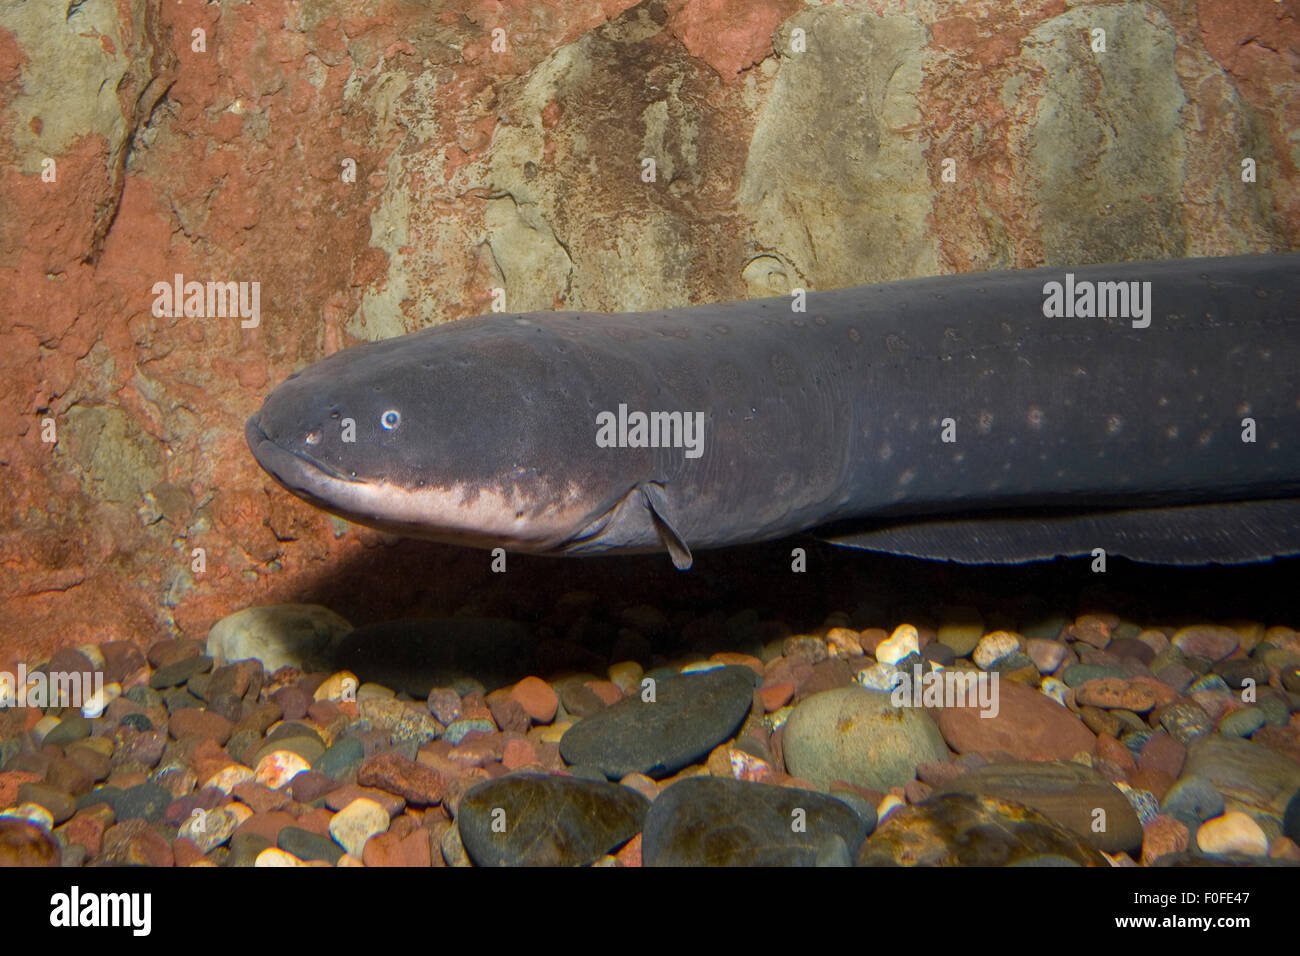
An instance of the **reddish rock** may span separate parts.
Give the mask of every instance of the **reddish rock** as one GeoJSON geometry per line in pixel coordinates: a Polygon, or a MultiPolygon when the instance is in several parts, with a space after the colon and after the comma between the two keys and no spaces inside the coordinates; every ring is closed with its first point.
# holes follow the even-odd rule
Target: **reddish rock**
{"type": "Polygon", "coordinates": [[[0,772],[0,810],[16,805],[19,787],[24,784],[37,783],[43,781],[43,773],[15,770],[11,771],[0,772]]]}
{"type": "Polygon", "coordinates": [[[1176,778],[1181,775],[1187,754],[1186,746],[1165,733],[1157,733],[1147,740],[1140,753],[1138,763],[1142,769],[1160,771],[1176,778]]]}
{"type": "Polygon", "coordinates": [[[517,683],[511,691],[511,697],[521,705],[531,718],[539,723],[548,723],[553,720],[558,706],[558,697],[551,685],[539,678],[530,676],[517,683]]]}
{"type": "Polygon", "coordinates": [[[1155,693],[1145,685],[1124,679],[1107,677],[1090,680],[1075,688],[1075,699],[1079,705],[1096,707],[1103,709],[1120,709],[1129,710],[1139,714],[1148,712],[1156,706],[1157,701],[1155,693]]]}
{"type": "Polygon", "coordinates": [[[104,658],[104,679],[106,683],[122,683],[129,675],[145,666],[146,660],[143,653],[135,644],[124,641],[109,641],[98,646],[104,658]]]}
{"type": "Polygon", "coordinates": [[[106,805],[102,804],[80,810],[64,825],[57,830],[68,842],[82,845],[87,850],[87,859],[92,859],[100,854],[103,844],[104,833],[113,825],[113,815],[106,805]]]}
{"type": "Polygon", "coordinates": [[[443,777],[434,770],[394,753],[390,752],[375,756],[364,762],[359,770],[357,780],[361,786],[377,788],[402,797],[409,803],[420,806],[435,804],[441,800],[444,787],[443,777]]]}
{"type": "Polygon", "coordinates": [[[1142,860],[1144,865],[1151,865],[1162,856],[1186,850],[1189,844],[1190,836],[1187,826],[1175,818],[1161,814],[1152,819],[1143,829],[1142,860]]]}
{"type": "Polygon", "coordinates": [[[531,725],[531,716],[521,703],[508,695],[504,694],[494,699],[489,695],[488,703],[495,723],[501,730],[523,733],[527,731],[531,725]]]}
{"type": "Polygon", "coordinates": [[[274,845],[278,837],[280,830],[287,826],[299,826],[298,820],[294,815],[284,810],[274,810],[263,812],[257,812],[243,821],[236,829],[234,836],[244,833],[255,833],[267,839],[274,845]]]}
{"type": "MultiPolygon", "coordinates": [[[[402,836],[395,828],[390,831],[376,836],[367,841],[363,849],[363,861],[367,867],[428,867],[432,865],[432,857],[429,832],[420,829],[402,836]]],[[[406,818],[398,817],[399,821],[406,818]]]]}
{"type": "Polygon", "coordinates": [[[770,713],[779,709],[789,703],[793,696],[795,688],[793,684],[788,682],[765,684],[758,692],[762,701],[765,711],[770,713]]]}
{"type": "Polygon", "coordinates": [[[1176,632],[1171,640],[1172,644],[1186,655],[1204,657],[1216,662],[1230,656],[1240,644],[1240,635],[1232,628],[1208,625],[1197,625],[1183,628],[1176,632]]]}
{"type": "Polygon", "coordinates": [[[325,808],[314,808],[301,813],[296,817],[295,824],[301,828],[318,835],[329,837],[330,833],[329,826],[334,814],[325,808]]]}
{"type": "Polygon", "coordinates": [[[172,845],[175,867],[188,867],[204,858],[204,852],[190,840],[182,837],[174,841],[172,845]]]}
{"type": "Polygon", "coordinates": [[[590,690],[607,706],[617,703],[623,696],[622,691],[612,682],[604,680],[586,682],[585,686],[590,690]]]}
{"type": "Polygon", "coordinates": [[[406,799],[378,788],[349,784],[330,792],[325,798],[326,806],[337,813],[354,800],[362,797],[375,801],[385,808],[391,817],[395,817],[402,812],[406,805],[406,799]]]}
{"type": "Polygon", "coordinates": [[[1139,766],[1137,770],[1129,773],[1128,782],[1133,788],[1149,790],[1158,800],[1163,800],[1165,795],[1176,780],[1174,776],[1157,769],[1145,769],[1139,766]]]}
{"type": "Polygon", "coordinates": [[[768,662],[764,671],[764,684],[788,683],[797,689],[812,675],[813,665],[804,659],[781,656],[768,662]]]}
{"type": "Polygon", "coordinates": [[[165,837],[142,819],[134,819],[113,825],[105,833],[103,838],[102,857],[105,862],[114,865],[135,865],[151,867],[170,867],[175,864],[171,845],[165,837]]]}
{"type": "Polygon", "coordinates": [[[614,856],[621,866],[628,867],[642,867],[642,834],[638,833],[622,847],[615,852],[614,856]]]}
{"type": "Polygon", "coordinates": [[[1080,616],[1076,621],[1065,629],[1063,636],[1071,641],[1080,641],[1098,649],[1105,649],[1111,641],[1112,629],[1109,622],[1098,616],[1089,614],[1080,616]]]}
{"type": "Polygon", "coordinates": [[[275,790],[254,781],[250,780],[233,787],[231,795],[246,805],[256,813],[262,813],[286,808],[294,802],[291,794],[283,790],[275,790]]]}
{"type": "Polygon", "coordinates": [[[1128,748],[1114,737],[1108,734],[1102,734],[1097,737],[1096,754],[1098,758],[1109,760],[1126,773],[1136,770],[1137,764],[1128,748]]]}
{"type": "Polygon", "coordinates": [[[509,770],[515,770],[522,767],[538,765],[540,761],[534,745],[526,739],[516,738],[506,739],[502,753],[502,764],[509,770]]]}
{"type": "Polygon", "coordinates": [[[210,739],[219,746],[224,745],[230,736],[233,726],[229,720],[213,712],[195,707],[180,709],[169,719],[168,730],[171,736],[177,740],[193,737],[210,739]]]}
{"type": "Polygon", "coordinates": [[[1003,751],[1018,759],[1034,760],[1069,759],[1077,752],[1093,752],[1096,739],[1079,718],[1041,693],[1013,682],[999,682],[997,717],[982,717],[979,708],[951,707],[930,710],[949,746],[958,753],[1003,751]]]}
{"type": "Polygon", "coordinates": [[[705,61],[727,82],[735,81],[740,73],[772,54],[772,35],[779,25],[803,7],[797,0],[750,0],[739,6],[727,0],[678,0],[668,7],[670,13],[669,28],[691,55],[705,61]]]}

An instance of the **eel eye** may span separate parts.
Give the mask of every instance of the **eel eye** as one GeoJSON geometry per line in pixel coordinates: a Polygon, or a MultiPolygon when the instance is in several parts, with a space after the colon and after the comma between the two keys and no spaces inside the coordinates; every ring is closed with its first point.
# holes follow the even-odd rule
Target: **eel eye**
{"type": "Polygon", "coordinates": [[[385,430],[390,431],[394,430],[399,426],[401,419],[400,413],[396,409],[391,409],[384,412],[381,416],[381,425],[385,430]]]}

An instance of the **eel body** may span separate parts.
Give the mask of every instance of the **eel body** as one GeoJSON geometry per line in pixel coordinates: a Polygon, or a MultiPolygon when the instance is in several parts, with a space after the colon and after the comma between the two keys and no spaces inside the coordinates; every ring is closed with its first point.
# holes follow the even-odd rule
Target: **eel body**
{"type": "Polygon", "coordinates": [[[481,316],[343,350],[292,376],[272,392],[245,430],[259,464],[291,492],[338,515],[385,530],[448,542],[548,554],[667,551],[679,567],[690,566],[692,550],[774,539],[813,529],[839,544],[967,563],[1010,563],[1103,551],[1153,563],[1238,563],[1300,552],[1300,254],[1197,259],[947,276],[807,294],[801,305],[792,297],[632,314],[557,312],[481,316]]]}

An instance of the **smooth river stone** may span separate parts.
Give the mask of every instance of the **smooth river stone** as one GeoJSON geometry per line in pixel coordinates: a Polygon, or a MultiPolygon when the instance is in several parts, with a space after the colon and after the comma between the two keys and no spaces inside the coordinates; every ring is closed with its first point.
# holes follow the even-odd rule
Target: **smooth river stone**
{"type": "Polygon", "coordinates": [[[1182,775],[1199,777],[1209,781],[1224,796],[1227,810],[1234,810],[1262,812],[1281,820],[1285,814],[1288,802],[1300,787],[1300,765],[1285,756],[1249,740],[1223,737],[1216,734],[1198,738],[1189,743],[1187,761],[1182,775]]]}
{"type": "Polygon", "coordinates": [[[1096,738],[1078,717],[1064,707],[1037,691],[1008,680],[999,680],[997,696],[998,708],[997,716],[983,717],[979,708],[969,707],[937,708],[931,711],[947,744],[957,753],[1002,751],[1021,760],[1069,759],[1080,751],[1092,753],[1096,738]]]}
{"type": "Polygon", "coordinates": [[[323,606],[307,604],[282,604],[253,607],[230,614],[213,625],[207,636],[206,653],[217,660],[229,662],[248,659],[259,660],[268,674],[284,666],[293,665],[306,671],[328,670],[328,654],[333,645],[353,628],[346,620],[323,606]]]}
{"type": "Polygon", "coordinates": [[[857,687],[846,687],[813,695],[796,706],[783,727],[782,747],[788,772],[827,790],[837,780],[880,791],[912,781],[918,764],[947,760],[948,752],[938,728],[923,708],[894,706],[888,693],[857,687]]]}
{"type": "Polygon", "coordinates": [[[1070,830],[1057,826],[1049,818],[1023,805],[965,794],[944,794],[917,806],[904,806],[894,811],[864,843],[857,857],[858,866],[974,866],[1051,865],[1108,866],[1105,857],[1070,830]]]}
{"type": "Polygon", "coordinates": [[[332,656],[333,669],[351,671],[364,683],[373,683],[407,693],[420,700],[426,699],[433,687],[450,687],[466,677],[478,680],[488,692],[516,682],[530,673],[536,645],[527,626],[507,619],[456,617],[437,619],[408,619],[363,626],[351,632],[339,643],[332,656]]]}
{"type": "Polygon", "coordinates": [[[1124,794],[1109,781],[1091,768],[1067,762],[1040,762],[1027,761],[989,765],[971,770],[940,790],[939,794],[962,793],[993,798],[1030,807],[1104,852],[1112,853],[1136,851],[1141,846],[1143,833],[1138,816],[1124,794]],[[1105,811],[1105,831],[1093,833],[1094,813],[1099,808],[1105,811]]]}
{"type": "Polygon", "coordinates": [[[734,735],[750,711],[754,690],[751,670],[729,666],[705,672],[665,678],[656,682],[654,702],[646,702],[638,692],[576,723],[560,739],[560,754],[568,764],[598,767],[609,779],[618,780],[630,773],[642,773],[657,779],[667,776],[707,755],[713,747],[734,735]]]}
{"type": "Polygon", "coordinates": [[[464,848],[476,866],[579,866],[589,864],[618,848],[641,831],[650,803],[638,792],[618,784],[522,772],[481,783],[467,792],[459,804],[456,821],[464,848]]]}
{"type": "Polygon", "coordinates": [[[645,820],[642,841],[642,858],[646,866],[806,866],[836,864],[850,865],[871,828],[858,813],[842,801],[814,791],[717,777],[694,777],[672,784],[655,799],[645,820]]]}

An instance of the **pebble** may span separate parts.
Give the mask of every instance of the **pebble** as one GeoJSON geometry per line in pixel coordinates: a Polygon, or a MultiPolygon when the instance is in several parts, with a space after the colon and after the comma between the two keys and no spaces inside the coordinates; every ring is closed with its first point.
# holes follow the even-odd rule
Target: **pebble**
{"type": "MultiPolygon", "coordinates": [[[[211,657],[200,655],[179,659],[156,670],[149,679],[148,686],[155,690],[164,690],[179,687],[196,674],[201,674],[211,669],[213,662],[211,657]]],[[[196,697],[194,706],[200,705],[196,697]]]]}
{"type": "Polygon", "coordinates": [[[1256,731],[1263,727],[1267,721],[1265,711],[1259,707],[1246,707],[1226,714],[1218,723],[1218,732],[1224,736],[1241,738],[1250,736],[1256,731]]]}
{"type": "Polygon", "coordinates": [[[735,733],[752,707],[754,675],[748,668],[726,667],[706,673],[665,678],[653,684],[654,702],[644,700],[642,693],[635,694],[574,724],[560,739],[560,752],[566,763],[597,766],[611,779],[618,780],[630,773],[642,773],[655,778],[666,777],[708,754],[718,744],[735,733]]]}
{"type": "Polygon", "coordinates": [[[268,847],[257,854],[256,859],[253,865],[258,868],[287,868],[304,866],[303,862],[299,858],[276,847],[268,847]]]}
{"type": "Polygon", "coordinates": [[[347,736],[338,740],[323,753],[313,764],[311,768],[336,780],[342,779],[350,768],[358,767],[365,756],[365,748],[361,740],[354,736],[347,736]]]}
{"type": "Polygon", "coordinates": [[[230,839],[241,821],[240,817],[235,811],[225,808],[218,808],[206,811],[200,810],[188,817],[179,829],[178,835],[191,841],[205,855],[230,839]]]}
{"type": "Polygon", "coordinates": [[[1222,814],[1225,809],[1224,797],[1209,780],[1189,773],[1177,780],[1166,793],[1161,805],[1161,812],[1192,826],[1198,826],[1202,821],[1222,814]]]}
{"type": "Polygon", "coordinates": [[[794,776],[811,781],[824,791],[836,780],[881,791],[912,781],[917,764],[947,759],[947,748],[937,726],[923,708],[893,706],[890,695],[853,686],[814,695],[797,704],[782,730],[782,747],[787,768],[794,776]]]}
{"type": "Polygon", "coordinates": [[[1020,760],[1068,760],[1080,751],[1091,752],[1095,742],[1094,736],[1078,717],[1038,691],[1010,681],[999,680],[996,698],[998,706],[996,716],[985,717],[981,709],[972,707],[946,707],[935,710],[935,720],[948,746],[959,753],[1000,751],[1020,760]]]}
{"type": "Polygon", "coordinates": [[[1035,638],[1025,641],[1025,651],[1040,673],[1049,674],[1057,670],[1068,655],[1068,646],[1062,641],[1035,638]]]}
{"type": "Polygon", "coordinates": [[[1125,709],[1139,714],[1148,712],[1156,706],[1157,698],[1153,690],[1139,682],[1112,677],[1088,680],[1074,688],[1076,702],[1080,705],[1097,707],[1103,709],[1125,709]]]}
{"type": "Polygon", "coordinates": [[[1213,735],[1195,740],[1188,748],[1188,756],[1184,777],[1191,775],[1206,778],[1222,795],[1235,802],[1232,809],[1250,810],[1279,819],[1285,815],[1288,800],[1300,787],[1300,763],[1250,740],[1213,735]]]}
{"type": "Polygon", "coordinates": [[[278,848],[302,861],[319,860],[335,866],[344,852],[339,845],[324,836],[296,826],[285,826],[279,830],[276,840],[278,848]]]}
{"type": "Polygon", "coordinates": [[[1142,829],[1139,817],[1125,794],[1094,770],[1071,763],[1059,762],[1023,761],[995,764],[970,770],[940,790],[940,794],[961,793],[993,798],[1030,807],[1060,826],[1072,831],[1098,850],[1110,853],[1136,851],[1141,845],[1142,829]],[[1104,829],[1094,829],[1104,818],[1104,829]]]}
{"type": "Polygon", "coordinates": [[[92,724],[90,720],[79,714],[73,714],[59,721],[42,739],[42,746],[52,746],[65,747],[72,743],[89,737],[92,729],[92,724]]]}
{"type": "Polygon", "coordinates": [[[863,844],[856,859],[859,866],[985,866],[1033,865],[1047,858],[1059,858],[1073,865],[1107,867],[1106,858],[1075,833],[1057,825],[1043,815],[1027,807],[991,798],[957,793],[941,795],[920,806],[898,806],[863,844]]]}
{"type": "Polygon", "coordinates": [[[438,772],[428,767],[390,752],[374,756],[361,765],[357,777],[358,785],[377,788],[402,797],[411,805],[424,806],[438,803],[442,798],[446,783],[438,772]]]}
{"type": "Polygon", "coordinates": [[[1214,723],[1202,708],[1192,703],[1175,703],[1159,710],[1156,716],[1161,727],[1174,739],[1185,746],[1195,739],[1211,733],[1215,730],[1214,723]]]}
{"type": "MultiPolygon", "coordinates": [[[[517,683],[510,691],[510,697],[522,706],[532,720],[541,724],[550,723],[555,717],[559,701],[558,696],[550,684],[536,677],[529,676],[517,683]]],[[[639,677],[640,665],[635,665],[639,677]]]]}
{"type": "Polygon", "coordinates": [[[1267,856],[1269,847],[1268,840],[1263,830],[1250,815],[1239,811],[1230,811],[1206,821],[1199,826],[1196,835],[1197,847],[1203,852],[1210,855],[1226,855],[1267,856]]]}
{"type": "Polygon", "coordinates": [[[356,701],[358,688],[360,683],[356,675],[349,671],[340,671],[332,674],[316,688],[312,696],[314,701],[356,701]]]}
{"type": "Polygon", "coordinates": [[[1039,688],[1040,693],[1052,700],[1062,707],[1067,707],[1072,695],[1070,688],[1062,681],[1053,677],[1042,678],[1039,688]]]}
{"type": "Polygon", "coordinates": [[[358,702],[358,713],[361,718],[370,721],[375,728],[387,731],[394,740],[402,739],[415,741],[420,745],[436,739],[444,733],[444,726],[431,714],[403,701],[386,698],[375,698],[358,702]]]}
{"type": "Polygon", "coordinates": [[[1176,632],[1171,639],[1171,644],[1185,655],[1207,658],[1212,661],[1219,661],[1229,656],[1239,647],[1240,635],[1232,628],[1208,625],[1197,625],[1183,628],[1176,632]]]}
{"type": "Polygon", "coordinates": [[[1021,640],[1019,635],[1008,631],[995,631],[981,637],[971,655],[973,662],[982,670],[988,671],[1004,659],[1021,651],[1021,640]]]}
{"type": "Polygon", "coordinates": [[[1149,866],[1165,855],[1186,851],[1190,841],[1189,828],[1185,823],[1171,816],[1160,814],[1149,820],[1144,826],[1142,857],[1143,864],[1149,866]]]}
{"type": "Polygon", "coordinates": [[[329,661],[331,652],[342,638],[352,630],[351,625],[339,615],[322,606],[305,604],[282,604],[248,608],[228,615],[212,626],[207,635],[206,654],[221,661],[258,660],[268,674],[288,665],[306,670],[330,670],[329,661]]]}
{"type": "Polygon", "coordinates": [[[338,811],[330,821],[329,832],[336,842],[350,855],[360,859],[366,841],[372,837],[387,830],[389,825],[389,814],[378,802],[365,798],[357,798],[338,811]]]}
{"type": "Polygon", "coordinates": [[[966,657],[970,655],[984,633],[984,622],[978,611],[972,608],[962,607],[946,609],[936,633],[937,641],[951,648],[957,657],[966,657]]]}
{"type": "Polygon", "coordinates": [[[893,632],[890,637],[876,647],[875,656],[880,663],[888,665],[897,665],[909,656],[920,652],[919,635],[916,627],[910,624],[901,624],[893,632]]]}
{"type": "Polygon", "coordinates": [[[452,745],[459,745],[470,733],[491,734],[497,730],[496,726],[491,719],[483,717],[462,717],[448,724],[441,737],[452,745]]]}
{"type": "Polygon", "coordinates": [[[51,818],[51,826],[61,824],[72,817],[77,808],[76,803],[72,795],[49,785],[40,783],[24,783],[18,787],[18,801],[23,804],[34,804],[45,809],[51,818]]]}
{"type": "Polygon", "coordinates": [[[254,769],[253,778],[256,782],[273,789],[279,789],[285,786],[298,774],[310,769],[310,762],[291,750],[276,749],[258,759],[254,769]]]}
{"type": "Polygon", "coordinates": [[[893,665],[879,662],[859,669],[854,678],[858,684],[869,690],[881,692],[889,692],[899,685],[903,677],[903,672],[893,665]]]}
{"type": "Polygon", "coordinates": [[[106,787],[90,795],[108,804],[113,810],[118,823],[134,819],[142,819],[151,823],[161,820],[163,813],[174,798],[168,790],[154,783],[146,783],[120,790],[112,787],[106,787]]]}
{"type": "Polygon", "coordinates": [[[871,828],[862,816],[842,801],[814,791],[713,777],[697,777],[681,780],[668,787],[655,799],[645,819],[641,850],[645,866],[765,866],[850,865],[871,828]]]}
{"type": "Polygon", "coordinates": [[[1072,688],[1076,688],[1089,681],[1104,678],[1117,678],[1124,679],[1129,676],[1125,670],[1119,667],[1093,664],[1075,664],[1066,667],[1060,675],[1062,680],[1072,688]]]}
{"type": "Polygon", "coordinates": [[[469,790],[461,800],[456,815],[456,827],[468,857],[478,866],[585,866],[618,848],[642,830],[649,802],[638,792],[619,784],[520,772],[482,783],[469,790]]]}

